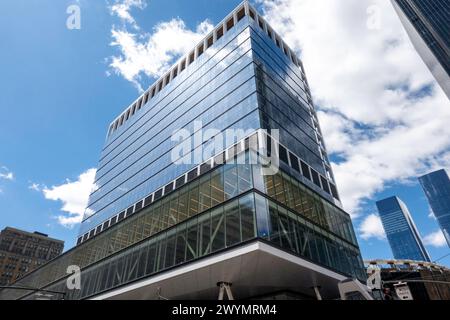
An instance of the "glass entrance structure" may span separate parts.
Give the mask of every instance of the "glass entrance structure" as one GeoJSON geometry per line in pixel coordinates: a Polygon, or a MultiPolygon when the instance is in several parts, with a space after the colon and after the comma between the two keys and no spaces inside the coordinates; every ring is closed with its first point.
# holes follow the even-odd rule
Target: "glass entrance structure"
{"type": "MultiPolygon", "coordinates": [[[[292,51],[251,5],[244,2],[225,18],[218,26],[127,108],[110,125],[97,172],[95,185],[80,230],[76,247],[18,282],[21,286],[47,288],[64,293],[67,299],[155,298],[151,293],[154,286],[179,289],[166,295],[175,298],[214,298],[216,282],[224,280],[232,282],[238,298],[247,298],[284,288],[309,296],[311,286],[321,286],[325,297],[335,298],[338,293],[337,282],[347,278],[357,278],[364,282],[366,275],[350,217],[342,208],[302,64],[292,51]],[[68,290],[66,270],[71,264],[81,267],[81,290],[68,290]],[[194,274],[206,268],[210,271],[201,274],[216,274],[222,279],[207,279],[194,274]],[[271,264],[290,271],[267,274],[266,270],[271,264]],[[177,283],[184,275],[186,281],[197,281],[190,286],[177,283]],[[273,173],[267,175],[267,158],[272,160],[273,173]]],[[[33,292],[24,293],[9,289],[0,291],[0,297],[33,298],[33,292]]]]}

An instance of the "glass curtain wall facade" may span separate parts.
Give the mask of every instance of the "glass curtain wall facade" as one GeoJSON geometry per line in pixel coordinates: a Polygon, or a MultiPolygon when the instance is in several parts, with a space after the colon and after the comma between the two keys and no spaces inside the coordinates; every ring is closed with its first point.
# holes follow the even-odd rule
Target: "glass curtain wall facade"
{"type": "Polygon", "coordinates": [[[450,247],[450,180],[447,173],[444,169],[439,170],[419,177],[419,180],[434,214],[440,226],[449,247],[450,247]]]}
{"type": "MultiPolygon", "coordinates": [[[[95,189],[91,195],[75,248],[17,282],[22,286],[47,288],[65,291],[66,268],[71,264],[82,268],[82,290],[67,292],[66,299],[85,298],[251,241],[262,241],[343,275],[365,281],[366,275],[350,217],[342,208],[301,61],[254,9],[245,1],[198,45],[111,123],[97,173],[95,189]],[[217,136],[229,128],[242,133],[212,149],[212,154],[202,155],[200,163],[182,164],[174,162],[171,151],[185,141],[190,141],[188,151],[180,154],[179,159],[186,159],[211,146],[211,137],[194,138],[198,131],[216,128],[217,136]],[[263,175],[261,165],[250,160],[257,157],[261,146],[279,156],[280,171],[273,175],[263,175]],[[171,141],[172,132],[184,127],[191,134],[182,141],[171,141]],[[265,129],[279,129],[279,140],[261,138],[265,129]]],[[[22,297],[25,293],[12,290],[2,290],[0,297],[22,297]]]]}
{"type": "Polygon", "coordinates": [[[449,20],[450,12],[450,2],[446,0],[392,0],[394,6],[414,46],[448,97],[450,98],[450,24],[449,20]]]}
{"type": "MultiPolygon", "coordinates": [[[[259,128],[259,116],[255,80],[255,75],[251,47],[250,31],[247,19],[243,19],[214,43],[214,47],[207,50],[157,94],[119,129],[108,136],[107,141],[102,153],[96,176],[96,189],[90,196],[88,207],[80,229],[81,235],[118,213],[125,210],[139,200],[191,169],[198,164],[174,164],[178,159],[172,159],[172,150],[177,146],[178,142],[170,140],[174,131],[183,128],[191,133],[190,139],[194,140],[194,135],[199,133],[194,121],[201,122],[203,131],[213,128],[223,132],[227,129],[237,129],[246,130],[259,128]]],[[[183,156],[186,160],[193,157],[203,145],[192,145],[192,150],[183,156]]]]}
{"type": "MultiPolygon", "coordinates": [[[[303,159],[312,169],[311,173],[315,182],[304,181],[333,202],[334,198],[322,191],[319,173],[333,182],[333,178],[306,78],[299,61],[270,27],[261,19],[256,20],[244,15],[241,19],[235,17],[232,28],[228,22],[218,28],[222,31],[231,28],[157,93],[143,106],[131,115],[126,114],[123,125],[109,133],[96,174],[95,189],[90,196],[88,207],[79,232],[81,237],[112,217],[127,209],[141,199],[193,168],[198,163],[182,164],[173,162],[192,159],[208,146],[209,137],[199,137],[200,130],[217,129],[217,137],[228,129],[236,129],[245,132],[262,128],[275,128],[280,130],[280,142],[291,147],[294,154],[303,159]],[[181,144],[193,140],[189,150],[176,159],[172,159],[172,150],[181,144]],[[173,132],[181,128],[185,129],[191,134],[181,142],[171,140],[173,132]]],[[[223,141],[223,148],[227,148],[244,136],[240,136],[233,141],[223,141]]],[[[216,144],[214,148],[215,155],[223,151],[216,144]]],[[[214,38],[218,38],[217,29],[214,38]]]]}
{"type": "Polygon", "coordinates": [[[407,207],[399,198],[394,196],[376,202],[379,214],[393,254],[395,259],[406,259],[431,262],[431,260],[423,244],[419,233],[416,227],[407,207]]]}

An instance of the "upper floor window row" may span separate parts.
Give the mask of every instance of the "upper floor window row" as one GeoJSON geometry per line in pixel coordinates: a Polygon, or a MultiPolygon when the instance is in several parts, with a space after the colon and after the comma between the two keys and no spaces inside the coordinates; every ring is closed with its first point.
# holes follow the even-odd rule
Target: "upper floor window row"
{"type": "Polygon", "coordinates": [[[145,105],[185,70],[190,65],[217,41],[220,39],[240,21],[247,15],[261,27],[291,61],[303,71],[302,63],[273,30],[256,11],[246,1],[228,16],[189,53],[179,60],[179,62],[157,81],[145,92],[110,125],[108,135],[109,136],[129,120],[145,105]]]}

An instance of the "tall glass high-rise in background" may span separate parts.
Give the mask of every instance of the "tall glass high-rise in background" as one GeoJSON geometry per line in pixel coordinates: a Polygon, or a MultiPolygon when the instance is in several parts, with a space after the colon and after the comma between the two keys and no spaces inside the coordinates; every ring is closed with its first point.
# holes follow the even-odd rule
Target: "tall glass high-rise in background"
{"type": "Polygon", "coordinates": [[[419,180],[426,195],[431,208],[440,226],[448,245],[450,246],[450,179],[445,169],[441,169],[419,177],[419,180]]]}
{"type": "Polygon", "coordinates": [[[446,0],[391,0],[414,46],[448,97],[450,98],[450,1],[446,0]]]}
{"type": "Polygon", "coordinates": [[[394,196],[376,202],[379,214],[394,257],[396,259],[408,259],[420,261],[431,261],[429,256],[423,244],[419,233],[407,207],[398,197],[394,196]]]}
{"type": "Polygon", "coordinates": [[[233,283],[233,292],[236,298],[273,297],[284,291],[298,298],[314,298],[319,287],[322,297],[339,298],[338,283],[348,278],[357,278],[364,282],[366,275],[350,216],[342,209],[302,62],[281,38],[248,3],[244,1],[209,34],[128,107],[111,123],[96,175],[95,184],[81,227],[76,247],[46,266],[19,281],[20,285],[47,287],[64,291],[67,265],[80,265],[82,272],[82,290],[67,292],[66,299],[155,299],[158,293],[172,299],[218,298],[217,282],[233,283]],[[270,150],[270,155],[279,160],[279,171],[266,175],[261,162],[251,162],[263,150],[270,150]],[[173,135],[181,128],[183,133],[173,135]],[[230,141],[228,131],[234,135],[230,141]]]}

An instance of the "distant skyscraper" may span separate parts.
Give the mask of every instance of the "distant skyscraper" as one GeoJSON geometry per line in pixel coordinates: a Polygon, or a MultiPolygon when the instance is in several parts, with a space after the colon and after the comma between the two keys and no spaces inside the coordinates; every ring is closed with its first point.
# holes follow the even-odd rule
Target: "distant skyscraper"
{"type": "Polygon", "coordinates": [[[435,216],[443,232],[448,245],[450,246],[450,181],[447,172],[443,169],[418,177],[420,182],[435,216]]]}
{"type": "Polygon", "coordinates": [[[430,258],[423,244],[417,229],[407,207],[398,197],[394,196],[376,202],[380,217],[395,259],[407,259],[423,261],[430,261],[430,258]]]}
{"type": "Polygon", "coordinates": [[[394,7],[414,46],[444,91],[450,99],[450,23],[449,19],[450,15],[450,1],[446,0],[392,0],[394,7]]]}

